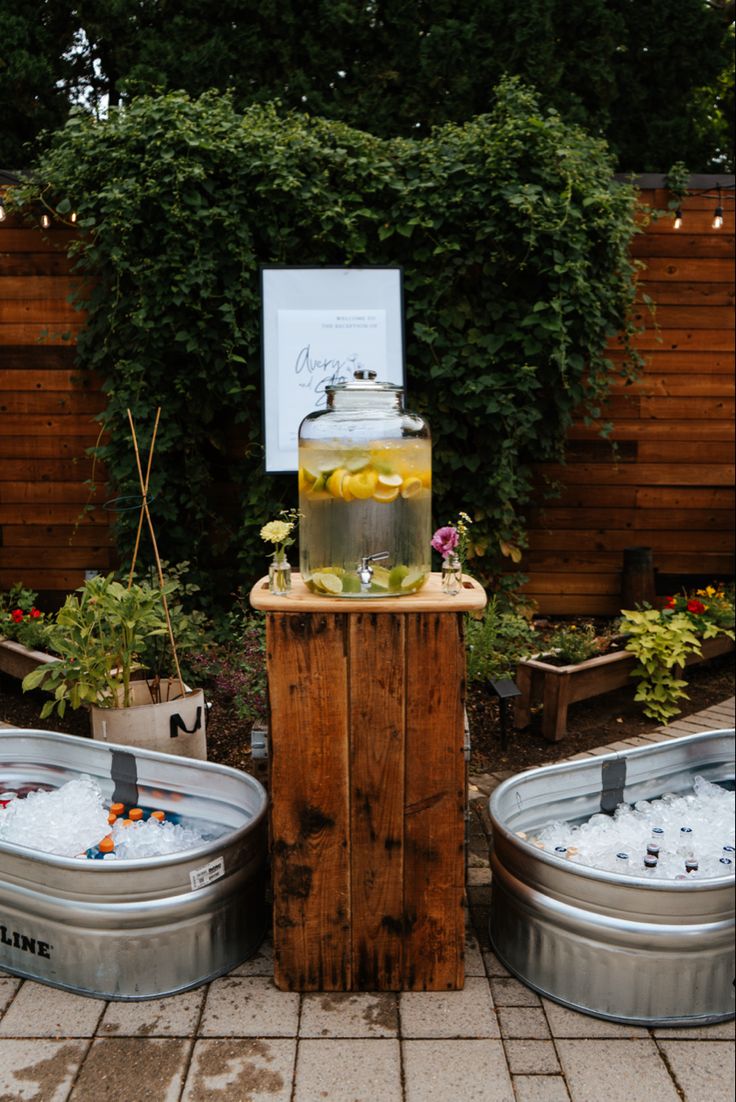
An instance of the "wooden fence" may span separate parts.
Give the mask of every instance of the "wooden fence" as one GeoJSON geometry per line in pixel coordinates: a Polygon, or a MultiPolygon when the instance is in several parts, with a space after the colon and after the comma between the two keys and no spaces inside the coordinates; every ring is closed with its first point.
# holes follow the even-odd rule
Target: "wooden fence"
{"type": "MultiPolygon", "coordinates": [[[[632,243],[632,252],[644,265],[640,277],[641,290],[657,304],[654,316],[643,306],[638,317],[646,327],[634,344],[646,359],[643,374],[634,386],[617,385],[604,417],[613,420],[616,452],[598,436],[598,427],[576,424],[570,433],[565,465],[540,465],[537,475],[563,484],[560,496],[530,511],[529,550],[520,566],[529,579],[525,589],[545,614],[616,614],[620,608],[622,553],[628,547],[651,547],[661,594],[691,579],[714,579],[734,574],[734,206],[732,201],[723,203],[725,222],[721,230],[712,227],[716,196],[693,195],[682,203],[683,225],[675,230],[672,215],[651,223],[632,243]]],[[[645,190],[641,199],[653,207],[666,209],[669,196],[664,190],[645,190]]],[[[611,342],[612,360],[621,359],[621,341],[611,342]]]]}
{"type": "MultiPolygon", "coordinates": [[[[546,614],[615,613],[620,609],[622,551],[629,546],[651,546],[660,575],[724,576],[733,573],[733,432],[734,268],[733,203],[724,203],[726,223],[719,232],[711,228],[715,199],[694,196],[683,203],[684,225],[675,231],[671,217],[652,223],[633,243],[633,252],[644,264],[641,287],[657,304],[655,319],[643,312],[646,329],[635,343],[647,359],[642,379],[632,388],[617,387],[606,415],[613,419],[617,456],[593,428],[578,423],[570,433],[566,466],[540,466],[539,475],[562,483],[562,495],[530,512],[529,551],[520,567],[529,577],[526,589],[546,614]]],[[[98,507],[109,498],[104,471],[85,455],[100,431],[94,418],[105,402],[96,381],[74,370],[74,338],[84,319],[66,301],[74,286],[64,251],[71,231],[56,227],[44,235],[9,218],[0,230],[0,589],[17,581],[57,597],[82,583],[86,570],[107,570],[113,563],[108,511],[98,507]]],[[[641,194],[654,206],[667,206],[667,193],[651,189],[641,194]]],[[[613,341],[612,358],[623,355],[613,341]]]]}

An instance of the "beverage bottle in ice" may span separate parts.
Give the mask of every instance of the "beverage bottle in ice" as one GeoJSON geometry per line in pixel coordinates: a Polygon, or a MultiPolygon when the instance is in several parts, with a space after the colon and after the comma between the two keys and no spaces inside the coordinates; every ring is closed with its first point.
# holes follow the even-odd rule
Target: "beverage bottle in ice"
{"type": "Polygon", "coordinates": [[[693,857],[692,857],[685,860],[685,872],[689,874],[698,871],[699,867],[699,862],[693,857]]]}
{"type": "Polygon", "coordinates": [[[652,856],[656,859],[659,859],[660,853],[660,845],[655,842],[651,842],[647,844],[646,851],[647,855],[652,856]]]}
{"type": "Polygon", "coordinates": [[[625,873],[629,871],[629,853],[622,851],[616,854],[614,862],[614,870],[618,872],[625,873]]]}
{"type": "Polygon", "coordinates": [[[690,858],[694,857],[694,848],[695,838],[693,828],[687,825],[680,826],[678,845],[678,853],[686,858],[690,858]]]}
{"type": "Polygon", "coordinates": [[[657,869],[658,863],[657,857],[651,854],[647,853],[644,857],[643,861],[644,871],[646,875],[654,875],[657,869]]]}

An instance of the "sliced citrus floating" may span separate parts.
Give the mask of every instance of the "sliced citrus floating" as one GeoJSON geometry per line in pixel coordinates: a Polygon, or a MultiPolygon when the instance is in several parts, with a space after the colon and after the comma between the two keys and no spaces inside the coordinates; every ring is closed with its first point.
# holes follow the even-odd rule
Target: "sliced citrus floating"
{"type": "Polygon", "coordinates": [[[403,481],[402,475],[394,472],[384,473],[380,471],[378,473],[378,483],[383,486],[392,487],[400,487],[403,481]]]}
{"type": "Polygon", "coordinates": [[[365,500],[373,496],[376,487],[377,477],[376,472],[369,468],[350,476],[347,482],[347,488],[352,497],[362,500],[365,500]]]}
{"type": "Polygon", "coordinates": [[[401,582],[401,589],[404,591],[412,591],[418,589],[424,582],[426,578],[426,573],[420,570],[415,569],[407,573],[401,582]]]}
{"type": "Polygon", "coordinates": [[[333,594],[338,594],[343,592],[343,583],[342,579],[331,573],[320,571],[312,574],[311,579],[312,583],[325,592],[333,594]]]}
{"type": "Polygon", "coordinates": [[[390,503],[396,500],[399,495],[399,487],[382,486],[379,482],[372,494],[374,500],[384,503],[390,503]]]}
{"type": "Polygon", "coordinates": [[[413,498],[415,496],[422,490],[423,486],[421,479],[415,476],[409,476],[403,483],[401,490],[401,496],[405,499],[413,498]]]}
{"type": "Polygon", "coordinates": [[[408,566],[401,564],[397,564],[389,571],[388,584],[390,589],[395,590],[400,588],[404,579],[409,572],[408,566]]]}

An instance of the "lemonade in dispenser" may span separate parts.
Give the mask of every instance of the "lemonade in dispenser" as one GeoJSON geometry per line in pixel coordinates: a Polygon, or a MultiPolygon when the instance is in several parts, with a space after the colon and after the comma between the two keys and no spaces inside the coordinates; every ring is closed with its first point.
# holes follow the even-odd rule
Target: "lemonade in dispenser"
{"type": "Polygon", "coordinates": [[[431,503],[431,440],[428,426],[421,417],[404,409],[402,387],[377,381],[374,372],[360,370],[350,382],[327,387],[327,408],[307,415],[299,429],[300,572],[305,583],[315,594],[353,598],[397,597],[417,592],[428,578],[430,570],[431,503]]]}

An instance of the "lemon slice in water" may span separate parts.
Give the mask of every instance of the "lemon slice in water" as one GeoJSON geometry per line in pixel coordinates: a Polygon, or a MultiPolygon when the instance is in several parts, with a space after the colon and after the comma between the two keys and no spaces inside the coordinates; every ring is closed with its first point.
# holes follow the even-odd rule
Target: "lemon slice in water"
{"type": "Polygon", "coordinates": [[[415,476],[410,476],[404,480],[401,490],[401,494],[404,499],[413,498],[423,489],[421,479],[415,476]]]}
{"type": "Polygon", "coordinates": [[[343,589],[343,584],[342,579],[333,574],[322,571],[320,572],[314,572],[311,577],[312,583],[325,592],[333,595],[342,593],[343,589]]]}

